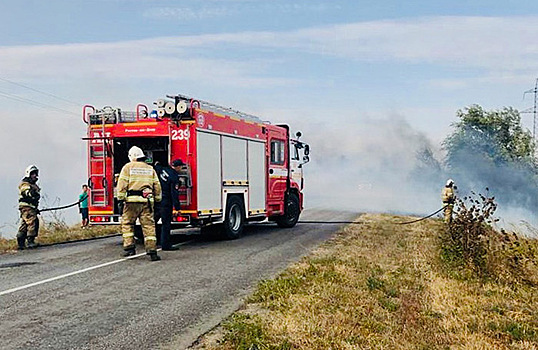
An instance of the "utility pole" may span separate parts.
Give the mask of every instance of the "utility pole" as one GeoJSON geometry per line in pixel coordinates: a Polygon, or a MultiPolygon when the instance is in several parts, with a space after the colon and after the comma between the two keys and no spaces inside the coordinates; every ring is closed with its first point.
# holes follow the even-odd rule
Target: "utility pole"
{"type": "Polygon", "coordinates": [[[533,113],[533,134],[532,132],[533,139],[536,143],[536,125],[537,107],[538,87],[538,77],[536,80],[534,89],[528,90],[524,92],[523,99],[527,93],[533,93],[534,95],[534,104],[533,109],[529,108],[523,111],[520,112],[523,113],[533,113]]]}

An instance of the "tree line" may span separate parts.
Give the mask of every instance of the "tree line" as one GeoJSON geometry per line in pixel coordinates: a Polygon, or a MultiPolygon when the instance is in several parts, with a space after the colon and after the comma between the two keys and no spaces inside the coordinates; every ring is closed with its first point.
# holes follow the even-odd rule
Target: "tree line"
{"type": "Polygon", "coordinates": [[[486,110],[478,105],[472,105],[457,111],[458,121],[452,124],[453,131],[443,140],[442,147],[446,154],[443,160],[436,159],[430,149],[426,147],[417,154],[419,164],[414,172],[415,176],[431,183],[432,178],[437,183],[443,178],[453,178],[462,192],[477,191],[484,191],[487,187],[495,197],[499,204],[533,210],[538,204],[538,170],[535,154],[535,141],[531,133],[522,127],[520,112],[508,106],[497,110],[486,110]]]}

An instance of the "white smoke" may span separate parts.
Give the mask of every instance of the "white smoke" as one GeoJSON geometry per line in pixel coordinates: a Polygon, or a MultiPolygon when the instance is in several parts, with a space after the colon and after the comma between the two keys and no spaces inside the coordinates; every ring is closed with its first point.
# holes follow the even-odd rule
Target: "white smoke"
{"type": "Polygon", "coordinates": [[[439,152],[425,134],[414,129],[402,117],[393,116],[382,119],[356,118],[345,124],[332,123],[328,125],[316,124],[305,127],[304,139],[311,144],[311,162],[305,166],[306,176],[306,202],[308,206],[359,211],[389,212],[407,214],[429,214],[441,207],[440,194],[444,182],[438,175],[434,178],[417,178],[416,171],[421,165],[416,155],[426,148],[439,152]]]}

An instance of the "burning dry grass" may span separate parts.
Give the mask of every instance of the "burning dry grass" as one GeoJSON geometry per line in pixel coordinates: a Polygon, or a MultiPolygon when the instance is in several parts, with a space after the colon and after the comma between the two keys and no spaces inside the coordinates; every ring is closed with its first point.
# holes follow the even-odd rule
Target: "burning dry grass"
{"type": "MultiPolygon", "coordinates": [[[[70,227],[60,222],[54,222],[43,225],[44,227],[40,228],[37,240],[40,244],[49,244],[58,243],[103,236],[111,235],[116,233],[120,230],[118,226],[94,226],[84,229],[83,229],[77,225],[70,227]]],[[[0,253],[15,252],[17,247],[16,239],[5,239],[0,237],[0,253]]]]}
{"type": "Polygon", "coordinates": [[[405,219],[387,215],[365,215],[360,218],[362,224],[347,227],[332,240],[321,247],[311,256],[290,267],[276,279],[263,281],[247,302],[246,307],[232,316],[223,326],[219,341],[203,339],[195,348],[202,349],[429,349],[538,349],[538,287],[527,283],[503,283],[475,278],[457,278],[447,272],[439,257],[439,236],[444,224],[434,219],[410,225],[396,225],[405,219]]]}

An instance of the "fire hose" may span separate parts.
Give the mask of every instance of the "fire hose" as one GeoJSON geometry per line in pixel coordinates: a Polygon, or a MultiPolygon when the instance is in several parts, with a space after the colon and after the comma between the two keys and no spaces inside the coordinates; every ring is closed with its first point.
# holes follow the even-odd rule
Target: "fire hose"
{"type": "MultiPolygon", "coordinates": [[[[297,223],[316,224],[361,224],[361,222],[351,221],[323,221],[305,220],[301,220],[297,223]]],[[[53,211],[57,210],[61,210],[69,208],[79,204],[89,197],[87,195],[78,201],[68,205],[63,206],[40,209],[39,212],[53,211]]],[[[410,221],[396,223],[402,225],[414,223],[424,220],[431,217],[445,209],[449,205],[445,205],[436,211],[426,216],[410,221]]]]}
{"type": "MultiPolygon", "coordinates": [[[[299,223],[316,224],[360,224],[363,222],[351,221],[317,221],[305,220],[301,220],[297,222],[299,223]]],[[[395,223],[401,225],[409,224],[421,221],[431,217],[445,209],[448,205],[445,205],[436,211],[426,216],[411,221],[403,222],[402,222],[395,223]]]]}
{"type": "Polygon", "coordinates": [[[445,209],[448,205],[449,204],[445,205],[436,211],[429,215],[424,217],[422,217],[418,219],[406,222],[396,223],[402,225],[406,224],[410,224],[413,223],[418,222],[431,217],[445,209]]]}
{"type": "Polygon", "coordinates": [[[40,214],[42,212],[50,211],[61,210],[69,208],[75,206],[79,204],[88,198],[88,197],[87,193],[83,198],[76,202],[68,205],[63,206],[55,207],[40,209],[39,210],[40,214]]]}

